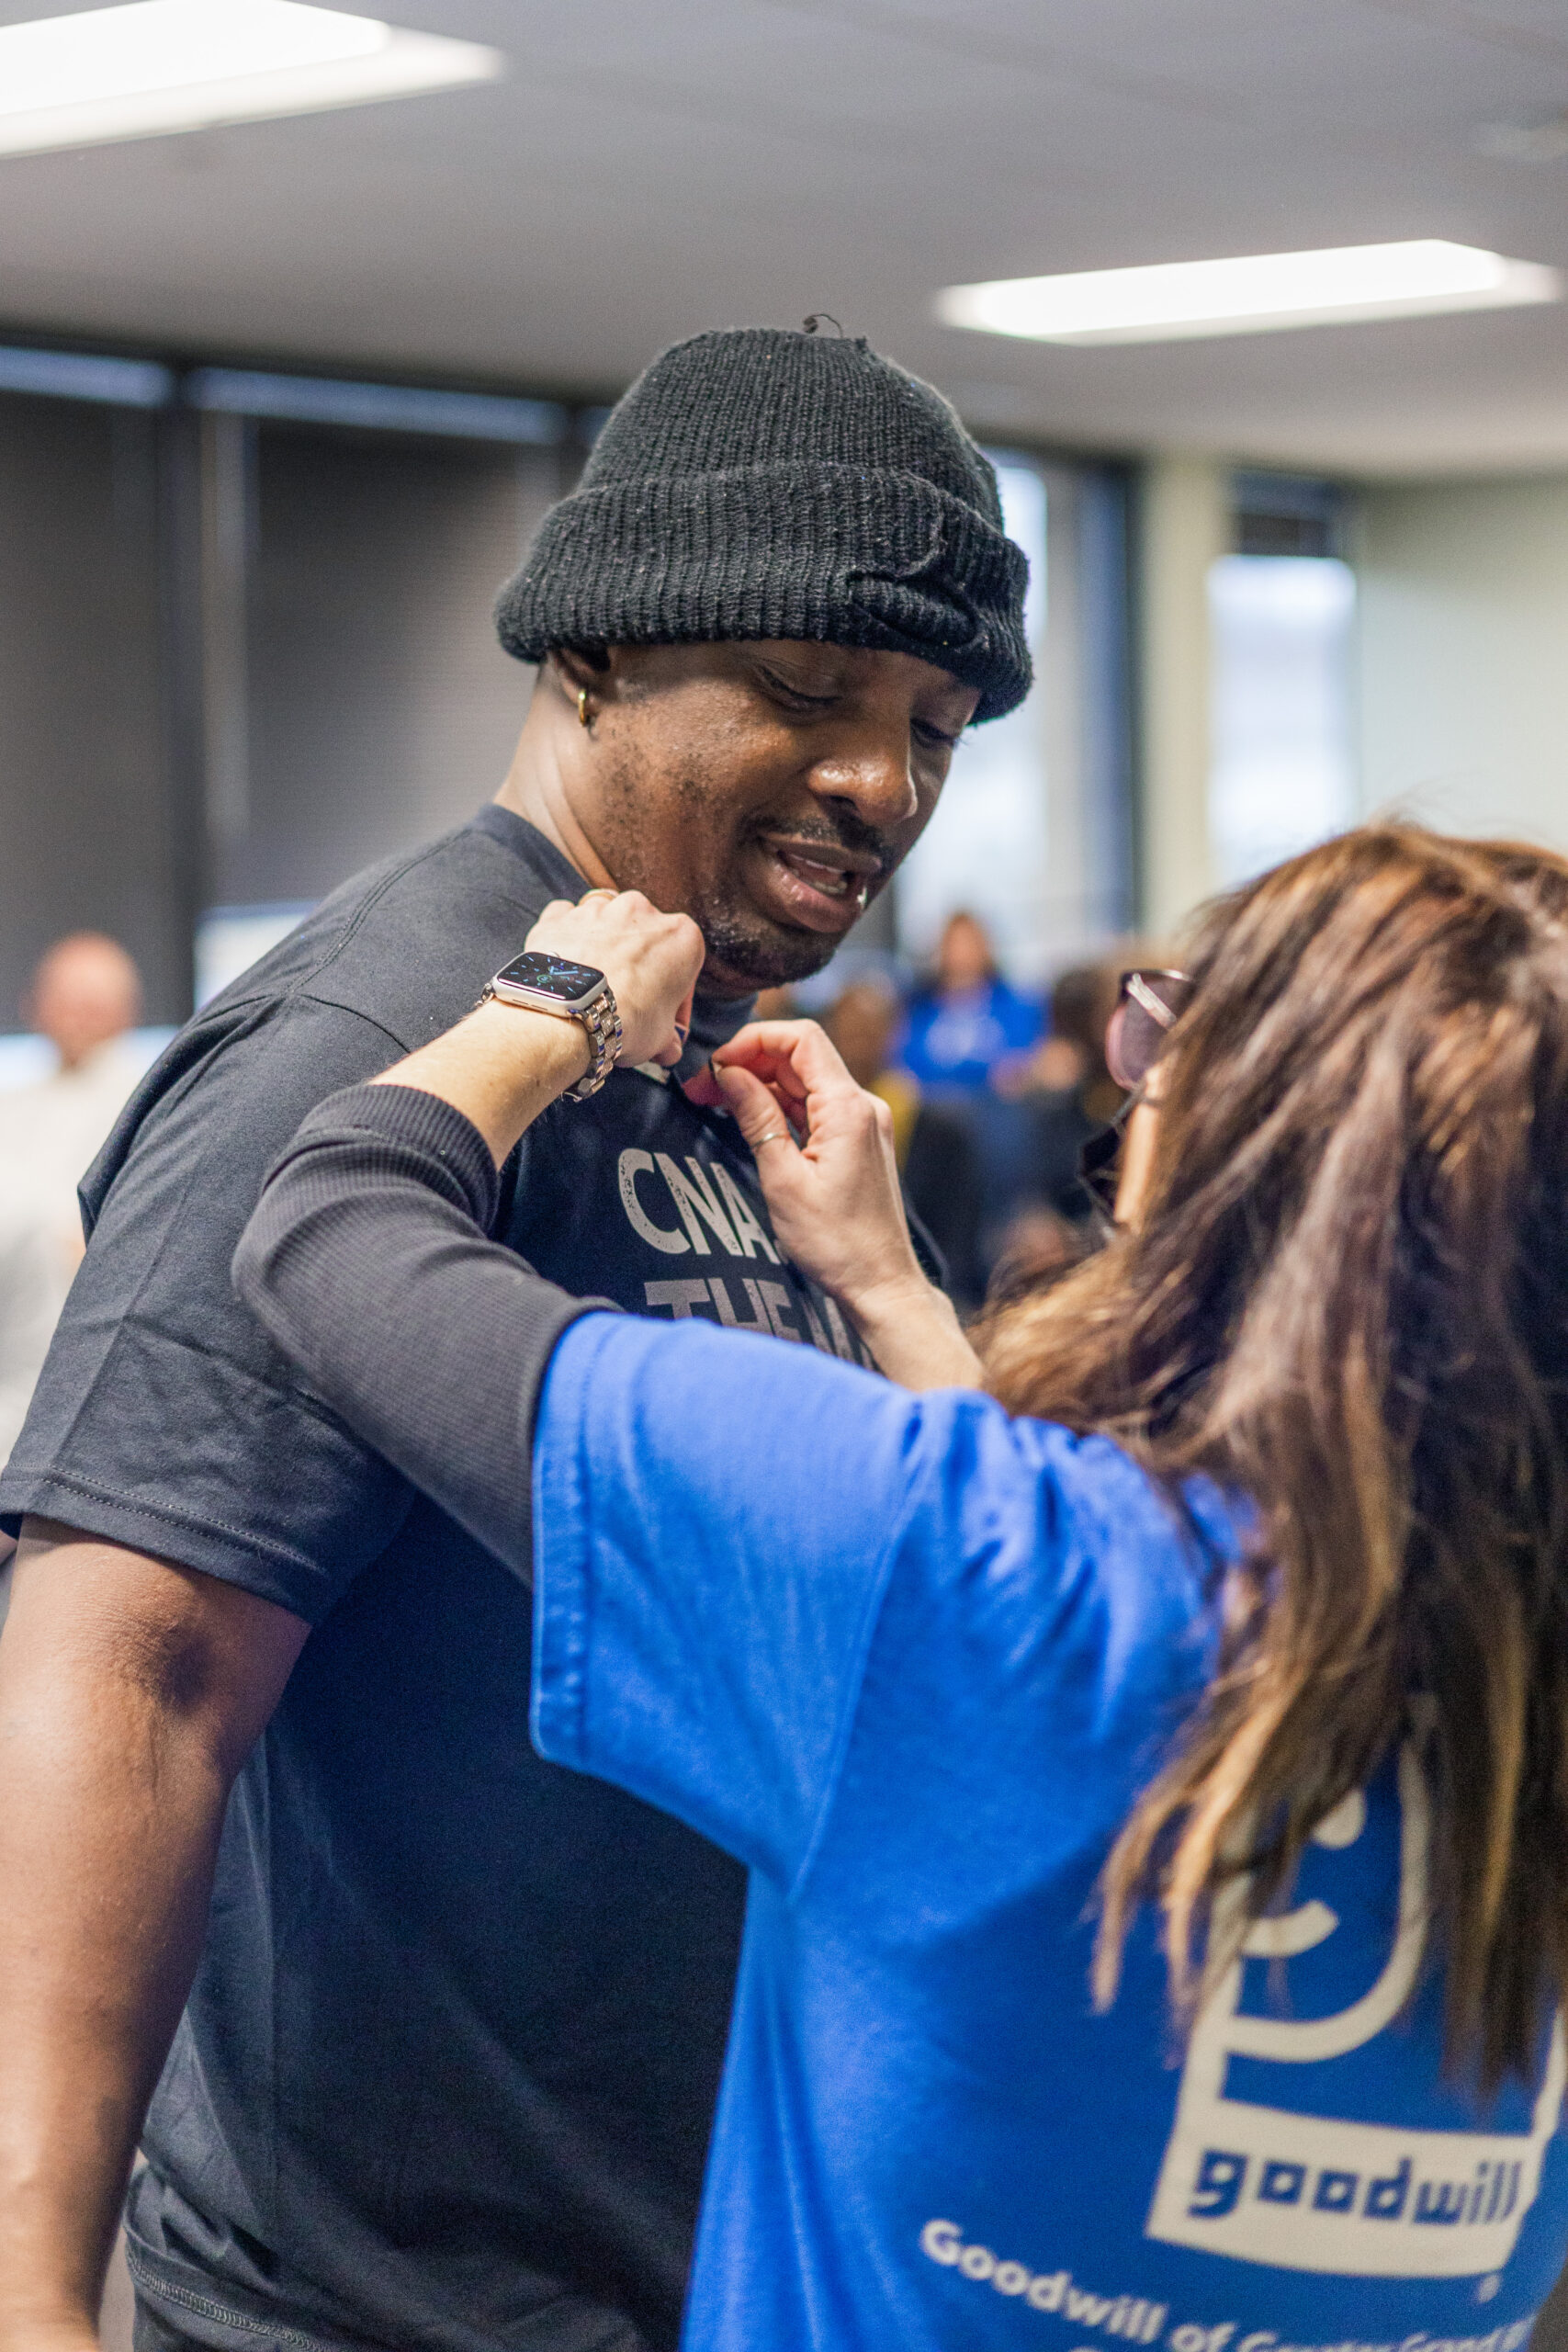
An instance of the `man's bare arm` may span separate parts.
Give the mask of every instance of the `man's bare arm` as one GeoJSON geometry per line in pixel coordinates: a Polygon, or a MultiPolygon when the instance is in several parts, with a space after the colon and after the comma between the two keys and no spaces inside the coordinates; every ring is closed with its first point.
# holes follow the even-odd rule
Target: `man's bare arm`
{"type": "Polygon", "coordinates": [[[0,1667],[0,2352],[85,2352],[95,2341],[95,2321],[119,2203],[142,2120],[200,1953],[220,1824],[234,1775],[274,1709],[310,1628],[290,1611],[214,1578],[46,1522],[28,1521],[17,1555],[0,1667]]]}

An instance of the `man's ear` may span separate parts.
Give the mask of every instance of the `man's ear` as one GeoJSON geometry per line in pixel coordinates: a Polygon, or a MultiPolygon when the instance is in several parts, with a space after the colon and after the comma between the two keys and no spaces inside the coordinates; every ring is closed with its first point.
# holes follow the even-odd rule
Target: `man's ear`
{"type": "Polygon", "coordinates": [[[575,702],[581,690],[586,687],[591,694],[602,692],[609,679],[612,668],[611,650],[604,647],[552,648],[547,656],[547,668],[554,672],[558,682],[569,700],[575,702]]]}

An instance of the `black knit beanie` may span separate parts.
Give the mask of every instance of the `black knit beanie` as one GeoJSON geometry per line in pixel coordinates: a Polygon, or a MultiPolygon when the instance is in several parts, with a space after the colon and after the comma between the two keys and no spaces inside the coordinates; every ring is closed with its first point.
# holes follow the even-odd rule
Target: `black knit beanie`
{"type": "Polygon", "coordinates": [[[1028,560],[1004,534],[995,472],[939,392],[870,350],[865,341],[756,327],[706,334],[671,347],[647,368],[607,418],[577,490],[548,512],[522,568],[500,594],[495,615],[502,646],[519,659],[536,662],[553,647],[779,639],[807,639],[910,653],[980,689],[977,719],[998,718],[1023,700],[1032,680],[1022,615],[1028,560]]]}

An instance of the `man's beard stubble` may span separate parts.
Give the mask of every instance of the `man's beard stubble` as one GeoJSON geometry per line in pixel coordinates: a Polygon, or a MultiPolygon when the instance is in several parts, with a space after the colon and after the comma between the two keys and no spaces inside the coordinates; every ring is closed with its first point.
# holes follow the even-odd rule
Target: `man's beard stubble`
{"type": "MultiPolygon", "coordinates": [[[[844,937],[785,929],[745,904],[739,886],[727,895],[721,883],[690,893],[690,902],[679,910],[695,920],[706,944],[709,963],[722,966],[726,980],[739,981],[751,990],[788,986],[819,972],[842,944],[844,937]]],[[[602,782],[603,838],[595,844],[620,888],[640,888],[658,904],[660,893],[650,886],[638,845],[647,836],[647,767],[623,756],[602,782]]],[[[671,797],[682,814],[673,820],[705,828],[711,823],[722,794],[694,775],[677,778],[671,797]]],[[[852,819],[840,836],[818,820],[789,828],[800,838],[817,838],[826,845],[869,847],[886,860],[886,846],[873,830],[852,819]]],[[[697,987],[699,994],[712,993],[705,967],[697,987]]],[[[737,854],[745,843],[744,833],[736,842],[737,854]]]]}
{"type": "Polygon", "coordinates": [[[711,962],[723,966],[726,976],[741,979],[754,989],[788,986],[819,972],[843,943],[841,937],[802,932],[787,932],[756,915],[748,922],[745,910],[717,899],[716,893],[711,903],[690,910],[704,934],[711,962]]]}

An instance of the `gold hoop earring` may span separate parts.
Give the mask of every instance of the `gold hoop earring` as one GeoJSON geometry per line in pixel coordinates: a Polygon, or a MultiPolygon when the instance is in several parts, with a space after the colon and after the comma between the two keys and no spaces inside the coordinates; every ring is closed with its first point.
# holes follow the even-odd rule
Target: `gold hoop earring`
{"type": "Polygon", "coordinates": [[[584,686],[580,689],[577,699],[578,714],[581,724],[585,730],[592,728],[592,716],[589,707],[589,690],[584,686]]]}

